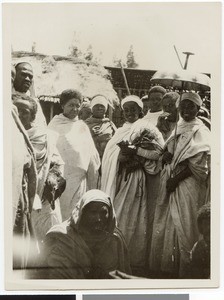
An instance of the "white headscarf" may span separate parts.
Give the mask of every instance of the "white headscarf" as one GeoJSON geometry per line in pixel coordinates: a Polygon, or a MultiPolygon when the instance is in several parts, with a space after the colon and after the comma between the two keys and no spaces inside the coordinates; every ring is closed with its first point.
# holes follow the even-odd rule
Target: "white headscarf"
{"type": "Polygon", "coordinates": [[[142,110],[143,108],[143,104],[141,100],[138,96],[134,95],[130,95],[126,97],[121,101],[121,106],[123,110],[123,105],[128,102],[135,102],[142,110]]]}
{"type": "Polygon", "coordinates": [[[99,95],[95,96],[91,101],[91,105],[90,103],[91,111],[93,107],[97,104],[103,105],[107,111],[108,105],[108,101],[105,96],[101,95],[99,95]]]}
{"type": "Polygon", "coordinates": [[[180,101],[187,100],[189,100],[193,102],[198,106],[200,107],[202,104],[202,100],[200,96],[198,96],[200,95],[194,92],[186,92],[185,94],[184,92],[180,98],[180,101]]]}
{"type": "Polygon", "coordinates": [[[85,193],[77,204],[75,208],[72,213],[72,218],[76,228],[78,228],[82,215],[83,210],[86,205],[92,202],[98,202],[106,204],[109,208],[109,229],[108,227],[109,232],[113,232],[114,229],[116,225],[116,221],[114,209],[110,198],[107,194],[100,190],[95,189],[91,189],[93,190],[90,190],[85,193]]]}

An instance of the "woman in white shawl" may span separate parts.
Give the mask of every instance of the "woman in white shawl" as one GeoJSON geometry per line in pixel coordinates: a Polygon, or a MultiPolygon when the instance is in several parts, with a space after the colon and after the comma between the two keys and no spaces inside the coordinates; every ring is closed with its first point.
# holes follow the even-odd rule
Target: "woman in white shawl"
{"type": "Polygon", "coordinates": [[[161,134],[155,126],[149,124],[148,120],[138,120],[142,113],[143,104],[139,97],[132,95],[122,100],[121,104],[126,121],[124,125],[116,131],[116,133],[108,143],[105,150],[102,163],[102,174],[101,189],[111,196],[115,210],[119,227],[124,235],[130,254],[131,267],[134,275],[143,276],[147,276],[148,246],[149,246],[148,229],[149,222],[148,211],[148,204],[150,191],[147,190],[146,179],[146,173],[153,174],[158,174],[158,169],[157,162],[163,146],[163,139],[161,134]]]}
{"type": "Polygon", "coordinates": [[[210,150],[210,138],[209,129],[196,117],[202,103],[200,96],[195,93],[190,92],[182,94],[179,106],[181,118],[177,125],[177,130],[176,134],[173,133],[166,143],[163,159],[165,164],[161,173],[160,186],[157,205],[155,213],[150,260],[150,267],[152,274],[155,278],[188,278],[189,274],[190,252],[193,246],[199,237],[197,226],[197,211],[203,205],[206,200],[206,181],[208,173],[208,157],[210,150]]]}
{"type": "Polygon", "coordinates": [[[62,220],[66,220],[70,215],[78,201],[88,189],[96,188],[98,177],[98,170],[100,166],[100,160],[88,127],[82,120],[78,120],[78,115],[82,100],[82,95],[76,90],[69,89],[64,91],[63,91],[60,97],[60,101],[63,111],[60,115],[56,115],[51,121],[48,126],[48,128],[58,133],[58,136],[56,144],[58,150],[64,162],[64,176],[66,180],[66,188],[60,199],[61,206],[62,220]]]}

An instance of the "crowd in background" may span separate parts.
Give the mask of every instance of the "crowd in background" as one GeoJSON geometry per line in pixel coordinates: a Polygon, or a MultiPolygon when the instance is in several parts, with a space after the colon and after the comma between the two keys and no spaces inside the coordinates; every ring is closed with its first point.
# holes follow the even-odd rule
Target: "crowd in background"
{"type": "Polygon", "coordinates": [[[193,91],[171,92],[160,86],[153,86],[142,99],[135,95],[129,95],[120,101],[125,123],[118,129],[107,116],[109,101],[103,94],[96,95],[89,101],[84,101],[83,95],[76,89],[61,90],[60,99],[62,113],[54,116],[47,126],[40,104],[33,89],[33,69],[29,63],[22,62],[12,67],[12,193],[13,215],[13,270],[22,270],[27,278],[90,279],[116,278],[114,271],[122,278],[133,278],[137,277],[179,279],[210,277],[210,115],[198,93],[193,91]]]}

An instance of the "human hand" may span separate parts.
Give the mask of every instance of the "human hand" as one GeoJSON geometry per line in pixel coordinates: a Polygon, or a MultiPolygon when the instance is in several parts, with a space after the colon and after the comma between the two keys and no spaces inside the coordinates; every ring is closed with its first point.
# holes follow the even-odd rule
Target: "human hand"
{"type": "Polygon", "coordinates": [[[176,178],[169,178],[167,181],[166,186],[167,192],[170,193],[174,192],[178,184],[178,182],[176,178]]]}
{"type": "Polygon", "coordinates": [[[171,163],[173,156],[174,155],[169,152],[167,150],[163,155],[162,159],[164,163],[169,164],[171,163]]]}
{"type": "Polygon", "coordinates": [[[126,156],[135,155],[137,152],[137,148],[134,146],[128,146],[126,147],[122,147],[121,150],[122,155],[126,156]]]}
{"type": "Polygon", "coordinates": [[[106,134],[102,134],[98,136],[97,137],[99,141],[106,141],[111,139],[111,134],[109,133],[104,133],[106,134]]]}

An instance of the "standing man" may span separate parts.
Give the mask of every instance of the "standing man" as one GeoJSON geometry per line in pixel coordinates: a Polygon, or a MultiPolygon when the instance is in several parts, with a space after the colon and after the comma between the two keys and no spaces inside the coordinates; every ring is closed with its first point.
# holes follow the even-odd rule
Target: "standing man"
{"type": "MultiPolygon", "coordinates": [[[[20,96],[25,94],[25,95],[29,94],[33,99],[35,97],[34,93],[33,84],[33,69],[31,65],[27,62],[21,62],[15,65],[15,67],[16,73],[13,88],[13,99],[20,98],[20,96]]],[[[46,121],[40,105],[39,100],[35,98],[35,100],[37,103],[37,113],[36,118],[34,122],[35,126],[37,124],[39,125],[46,126],[46,121]]]]}
{"type": "Polygon", "coordinates": [[[149,122],[155,126],[157,125],[157,123],[158,117],[161,115],[162,111],[162,99],[166,91],[163,87],[159,86],[153,86],[149,91],[148,95],[148,99],[144,101],[148,103],[149,110],[147,114],[145,115],[144,119],[151,121],[149,122]]]}

